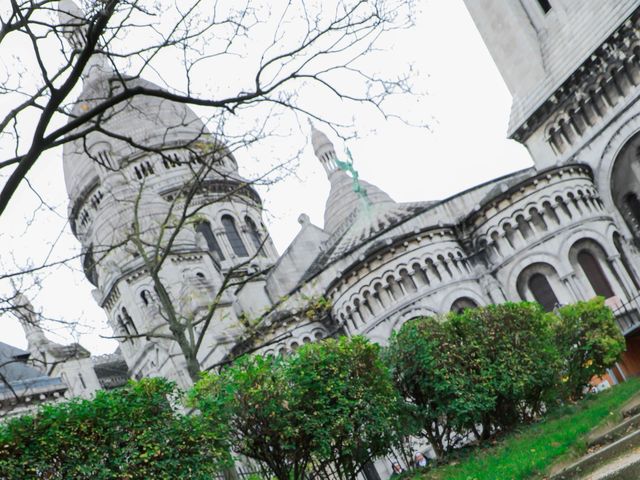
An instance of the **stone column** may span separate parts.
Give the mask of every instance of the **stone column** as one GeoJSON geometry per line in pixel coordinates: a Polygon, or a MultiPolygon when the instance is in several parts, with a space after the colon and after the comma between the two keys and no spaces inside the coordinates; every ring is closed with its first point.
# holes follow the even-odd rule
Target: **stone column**
{"type": "Polygon", "coordinates": [[[507,301],[507,299],[501,287],[495,278],[489,274],[487,274],[480,278],[480,283],[484,291],[489,297],[492,303],[497,304],[503,303],[507,301]]]}
{"type": "Polygon", "coordinates": [[[576,276],[571,273],[560,278],[568,292],[570,293],[574,301],[577,301],[583,298],[579,289],[573,280],[572,276],[576,276]]]}
{"type": "Polygon", "coordinates": [[[625,290],[625,294],[628,300],[629,299],[633,298],[634,286],[626,271],[626,270],[622,264],[619,254],[615,254],[608,257],[607,259],[615,275],[622,283],[621,287],[625,290]]]}
{"type": "Polygon", "coordinates": [[[576,295],[576,300],[585,300],[593,297],[593,295],[582,281],[578,277],[575,272],[571,272],[571,273],[567,275],[568,279],[568,284],[571,285],[573,290],[576,295]]]}

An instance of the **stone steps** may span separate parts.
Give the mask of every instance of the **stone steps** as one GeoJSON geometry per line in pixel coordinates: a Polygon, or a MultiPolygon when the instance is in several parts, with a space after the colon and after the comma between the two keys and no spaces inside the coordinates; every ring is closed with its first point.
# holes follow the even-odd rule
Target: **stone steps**
{"type": "Polygon", "coordinates": [[[590,452],[559,472],[550,476],[548,480],[640,480],[640,398],[635,398],[621,413],[620,422],[612,426],[601,433],[594,433],[588,440],[588,445],[590,452]]]}
{"type": "Polygon", "coordinates": [[[640,476],[640,448],[637,448],[625,455],[605,465],[583,478],[586,480],[637,480],[640,476]]]}
{"type": "MultiPolygon", "coordinates": [[[[625,420],[612,428],[601,434],[592,438],[588,442],[588,447],[591,449],[600,447],[615,442],[628,434],[640,428],[640,413],[634,413],[634,411],[628,412],[626,411],[622,413],[625,420]],[[629,416],[632,414],[633,412],[633,416],[629,416]]],[[[640,412],[640,406],[633,408],[640,412]]]]}
{"type": "MultiPolygon", "coordinates": [[[[634,429],[634,430],[615,441],[604,446],[595,451],[584,456],[574,463],[556,474],[551,476],[549,480],[583,480],[599,478],[605,479],[626,478],[609,476],[599,477],[590,476],[611,465],[610,472],[608,469],[606,474],[612,474],[618,471],[613,466],[617,460],[632,454],[636,449],[640,449],[640,429],[634,429]]],[[[640,463],[640,456],[636,458],[628,460],[633,464],[635,460],[640,463]]],[[[630,477],[636,479],[640,477],[630,477]]],[[[603,437],[607,436],[606,432],[603,437]]],[[[629,464],[627,467],[632,468],[629,464]]]]}

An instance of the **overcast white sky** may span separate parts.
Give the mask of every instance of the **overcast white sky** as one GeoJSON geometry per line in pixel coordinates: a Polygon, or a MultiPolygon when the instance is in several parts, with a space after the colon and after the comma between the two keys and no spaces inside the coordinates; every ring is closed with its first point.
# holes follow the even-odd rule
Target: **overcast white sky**
{"type": "MultiPolygon", "coordinates": [[[[420,75],[417,81],[418,88],[428,90],[428,95],[405,106],[410,117],[430,123],[431,130],[407,126],[398,121],[386,121],[354,110],[355,122],[362,127],[362,138],[348,142],[360,177],[386,191],[394,200],[402,202],[441,199],[484,181],[532,165],[525,147],[505,138],[511,98],[483,42],[461,0],[428,0],[423,3],[415,28],[394,37],[392,44],[385,45],[401,63],[413,63],[420,75]]],[[[34,172],[30,180],[39,190],[46,191],[57,212],[38,214],[35,225],[27,227],[24,215],[37,200],[31,191],[24,187],[15,200],[21,207],[0,218],[0,254],[5,265],[12,255],[21,258],[29,256],[36,261],[47,257],[50,247],[60,233],[66,206],[60,151],[56,152],[34,172]]],[[[329,186],[324,172],[307,144],[295,174],[261,193],[267,210],[266,223],[281,253],[300,229],[296,219],[302,213],[309,214],[313,223],[322,226],[324,206],[329,186]]],[[[105,315],[95,304],[90,292],[92,288],[79,272],[62,267],[44,274],[42,291],[33,300],[34,306],[49,317],[83,321],[73,337],[95,354],[108,353],[115,349],[116,343],[99,337],[110,333],[105,325],[105,315]]],[[[6,315],[0,318],[0,340],[22,348],[27,344],[16,320],[6,315]]],[[[50,323],[52,339],[59,342],[71,341],[69,333],[50,323]]],[[[280,140],[298,148],[308,143],[307,137],[293,137],[280,140]]],[[[67,230],[62,234],[70,249],[77,247],[67,230]]],[[[332,136],[341,152],[343,145],[332,136]]],[[[238,155],[238,162],[243,163],[242,155],[238,155]]]]}

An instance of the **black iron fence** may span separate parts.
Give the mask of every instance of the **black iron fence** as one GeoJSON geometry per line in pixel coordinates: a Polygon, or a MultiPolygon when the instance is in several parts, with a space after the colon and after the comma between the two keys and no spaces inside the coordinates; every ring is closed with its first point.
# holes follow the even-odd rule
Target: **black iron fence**
{"type": "Polygon", "coordinates": [[[617,305],[611,305],[614,314],[621,330],[624,335],[627,335],[640,327],[640,293],[624,303],[620,303],[617,305]]]}

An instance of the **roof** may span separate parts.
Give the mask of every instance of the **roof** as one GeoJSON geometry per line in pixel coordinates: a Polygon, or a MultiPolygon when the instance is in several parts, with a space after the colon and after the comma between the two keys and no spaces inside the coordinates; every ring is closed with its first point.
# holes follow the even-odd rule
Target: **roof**
{"type": "Polygon", "coordinates": [[[50,377],[34,367],[25,363],[29,356],[29,352],[12,346],[0,341],[0,375],[3,377],[0,380],[0,394],[10,390],[23,392],[26,390],[40,389],[46,387],[56,387],[60,389],[67,389],[60,377],[50,377]]]}
{"type": "Polygon", "coordinates": [[[311,265],[302,278],[303,282],[314,276],[330,264],[381,234],[409,218],[426,210],[438,202],[416,202],[412,203],[372,204],[367,208],[361,208],[354,210],[341,226],[326,242],[323,251],[311,265]]]}

